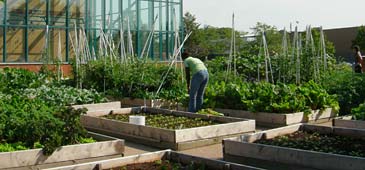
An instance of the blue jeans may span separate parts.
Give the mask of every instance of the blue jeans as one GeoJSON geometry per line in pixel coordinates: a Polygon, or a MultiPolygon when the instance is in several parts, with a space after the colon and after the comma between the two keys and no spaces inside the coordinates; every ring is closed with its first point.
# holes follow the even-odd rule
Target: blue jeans
{"type": "Polygon", "coordinates": [[[191,81],[190,94],[189,107],[188,111],[194,113],[198,111],[202,108],[203,104],[203,97],[205,89],[207,85],[209,79],[209,75],[207,70],[203,70],[194,74],[191,81]]]}

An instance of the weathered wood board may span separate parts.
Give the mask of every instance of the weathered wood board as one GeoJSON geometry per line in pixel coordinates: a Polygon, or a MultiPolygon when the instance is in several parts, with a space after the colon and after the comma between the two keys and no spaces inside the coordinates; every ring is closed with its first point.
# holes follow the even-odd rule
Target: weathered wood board
{"type": "Polygon", "coordinates": [[[121,108],[121,102],[110,102],[106,103],[90,104],[81,105],[77,105],[71,106],[76,109],[85,108],[89,110],[87,111],[96,111],[105,110],[109,109],[109,110],[121,108]]]}
{"type": "Polygon", "coordinates": [[[173,109],[177,109],[178,107],[178,103],[174,102],[170,102],[165,100],[159,99],[140,99],[124,98],[122,99],[121,100],[121,106],[124,107],[137,107],[142,106],[149,107],[162,108],[173,109]]]}
{"type": "Polygon", "coordinates": [[[123,155],[124,151],[124,140],[114,140],[112,141],[108,141],[85,144],[62,146],[49,156],[44,155],[41,149],[36,149],[21,151],[10,152],[6,152],[0,153],[0,169],[12,168],[16,168],[30,166],[50,164],[62,162],[78,160],[95,158],[102,157],[119,155],[119,156],[123,155]]]}
{"type": "Polygon", "coordinates": [[[137,107],[135,108],[128,108],[95,112],[90,112],[86,115],[81,115],[81,122],[86,129],[120,138],[131,140],[141,143],[147,143],[154,146],[165,149],[172,149],[179,150],[183,148],[190,149],[185,146],[179,144],[188,143],[192,146],[202,146],[204,142],[208,145],[210,144],[219,143],[222,139],[222,137],[229,137],[255,131],[255,121],[251,120],[236,118],[201,115],[192,113],[145,107],[137,107]],[[133,114],[142,111],[148,113],[156,113],[181,116],[193,118],[199,118],[216,121],[223,124],[219,124],[210,126],[176,130],[163,129],[147,126],[141,126],[119,121],[102,118],[101,116],[109,114],[111,111],[114,114],[133,114]],[[195,141],[201,143],[197,145],[192,144],[195,141]]]}
{"type": "Polygon", "coordinates": [[[275,163],[288,168],[299,167],[311,168],[325,170],[331,169],[332,170],[339,170],[350,169],[365,170],[365,158],[333,154],[297,149],[267,145],[253,143],[256,141],[262,139],[268,139],[287,134],[293,133],[299,130],[309,131],[313,131],[326,134],[331,133],[346,136],[364,138],[365,136],[365,130],[348,129],[346,128],[327,127],[303,124],[299,124],[286,127],[265,131],[253,134],[246,135],[236,138],[227,139],[223,141],[225,161],[233,161],[237,162],[238,159],[244,160],[249,159],[261,160],[265,162],[275,163]]]}
{"type": "Polygon", "coordinates": [[[263,170],[258,168],[227,162],[218,160],[214,160],[193,156],[186,155],[181,153],[175,152],[168,150],[164,150],[166,151],[162,151],[133,156],[126,157],[94,162],[76,165],[47,169],[45,170],[80,170],[101,169],[99,170],[106,169],[115,168],[132,164],[152,162],[159,160],[168,160],[174,162],[185,164],[190,164],[193,162],[200,165],[204,164],[206,169],[215,170],[263,170]]]}
{"type": "Polygon", "coordinates": [[[284,126],[301,123],[315,122],[322,123],[330,121],[336,116],[336,113],[331,109],[329,108],[321,111],[317,110],[318,111],[312,111],[312,113],[306,116],[303,112],[286,114],[270,113],[266,113],[260,112],[254,113],[254,112],[238,110],[222,109],[214,109],[218,112],[225,114],[226,116],[235,117],[241,118],[252,119],[256,120],[257,125],[273,127],[284,126]]]}
{"type": "Polygon", "coordinates": [[[365,121],[356,120],[352,120],[352,116],[345,116],[347,117],[342,117],[333,119],[332,124],[333,126],[338,127],[352,128],[357,129],[365,129],[365,121]]]}

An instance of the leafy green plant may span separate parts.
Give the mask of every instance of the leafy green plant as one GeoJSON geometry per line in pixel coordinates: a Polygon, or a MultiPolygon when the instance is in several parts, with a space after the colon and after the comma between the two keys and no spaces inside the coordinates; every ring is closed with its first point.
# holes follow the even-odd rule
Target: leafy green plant
{"type": "Polygon", "coordinates": [[[352,109],[352,112],[351,112],[355,120],[360,120],[365,121],[365,104],[360,104],[359,107],[355,108],[352,109]]]}
{"type": "Polygon", "coordinates": [[[104,101],[104,97],[92,90],[82,90],[64,86],[59,86],[59,83],[55,83],[48,73],[36,73],[21,69],[14,69],[6,68],[0,71],[0,77],[2,80],[0,84],[0,149],[4,151],[11,151],[25,149],[37,148],[42,147],[45,154],[51,154],[54,150],[60,146],[81,143],[91,141],[91,139],[85,139],[86,135],[86,130],[80,125],[80,115],[86,113],[86,110],[76,110],[65,105],[91,103],[104,101]]]}
{"type": "Polygon", "coordinates": [[[47,78],[45,75],[41,74],[34,73],[24,69],[19,69],[5,68],[1,70],[0,71],[0,80],[1,78],[0,85],[0,92],[2,92],[10,94],[20,89],[32,88],[36,88],[42,86],[40,85],[48,84],[47,78]]]}
{"type": "Polygon", "coordinates": [[[198,114],[208,115],[219,116],[224,116],[224,114],[220,113],[208,108],[209,109],[203,109],[199,111],[198,110],[198,114]]]}
{"type": "Polygon", "coordinates": [[[365,82],[365,76],[362,74],[355,74],[350,70],[341,71],[337,71],[332,73],[325,76],[321,84],[324,88],[329,94],[338,96],[338,100],[340,107],[340,115],[346,115],[351,113],[352,108],[357,108],[360,104],[365,102],[365,90],[364,86],[365,82]]]}
{"type": "Polygon", "coordinates": [[[245,83],[241,82],[233,83],[228,83],[222,82],[209,85],[206,91],[206,108],[221,108],[225,109],[248,110],[254,112],[284,113],[303,112],[309,113],[311,110],[324,109],[330,107],[334,109],[338,109],[338,104],[336,96],[330,95],[319,85],[311,81],[300,86],[293,84],[282,84],[280,83],[276,85],[264,82],[256,83],[245,83]]]}
{"type": "Polygon", "coordinates": [[[89,90],[83,89],[78,89],[73,87],[67,86],[47,86],[43,85],[38,88],[29,88],[22,90],[19,91],[19,95],[24,95],[28,97],[29,98],[37,98],[46,102],[50,105],[67,105],[84,104],[107,102],[107,99],[93,89],[89,90]]]}
{"type": "Polygon", "coordinates": [[[118,98],[126,97],[151,99],[158,98],[176,101],[187,92],[182,83],[182,76],[179,71],[181,69],[171,69],[164,82],[158,95],[156,93],[158,90],[162,81],[169,69],[169,67],[165,65],[142,60],[136,60],[135,62],[126,64],[115,61],[109,61],[99,60],[90,62],[82,66],[83,72],[85,73],[83,81],[83,86],[88,89],[95,89],[99,92],[104,92],[108,95],[118,98]]]}
{"type": "Polygon", "coordinates": [[[24,143],[24,146],[31,148],[38,142],[44,146],[44,154],[50,154],[59,146],[78,143],[78,140],[86,135],[85,131],[79,121],[79,115],[85,113],[85,110],[74,110],[71,108],[66,109],[60,106],[56,107],[47,105],[44,101],[36,99],[31,99],[20,96],[13,96],[8,100],[0,99],[0,105],[2,106],[0,109],[0,140],[9,143],[15,143],[20,142],[24,143]]]}

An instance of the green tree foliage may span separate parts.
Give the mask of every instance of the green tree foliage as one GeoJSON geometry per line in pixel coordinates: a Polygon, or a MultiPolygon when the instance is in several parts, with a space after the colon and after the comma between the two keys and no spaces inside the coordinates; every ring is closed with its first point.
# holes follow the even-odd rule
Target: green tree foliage
{"type": "MultiPolygon", "coordinates": [[[[196,17],[190,13],[186,13],[184,18],[185,28],[187,33],[192,32],[191,36],[188,40],[185,45],[185,49],[190,52],[193,56],[198,57],[202,59],[209,55],[218,55],[216,54],[224,55],[228,55],[230,49],[232,34],[232,28],[220,28],[209,26],[205,26],[204,28],[200,28],[200,24],[196,22],[196,17]]],[[[240,37],[241,34],[245,34],[237,31],[236,34],[236,47],[238,52],[243,46],[243,41],[240,37]]]]}
{"type": "Polygon", "coordinates": [[[358,45],[358,47],[359,45],[361,49],[365,49],[365,26],[360,26],[362,27],[359,27],[357,35],[355,39],[355,40],[352,41],[352,46],[358,45]]]}
{"type": "MultiPolygon", "coordinates": [[[[261,49],[256,47],[262,47],[262,33],[265,32],[265,34],[269,50],[271,56],[274,55],[278,54],[281,50],[282,46],[281,47],[282,41],[282,34],[275,26],[271,26],[264,23],[258,22],[255,26],[251,28],[253,34],[257,36],[256,41],[254,41],[250,44],[257,50],[254,54],[259,54],[259,49],[261,49]]],[[[249,51],[252,52],[254,51],[249,51]]]]}

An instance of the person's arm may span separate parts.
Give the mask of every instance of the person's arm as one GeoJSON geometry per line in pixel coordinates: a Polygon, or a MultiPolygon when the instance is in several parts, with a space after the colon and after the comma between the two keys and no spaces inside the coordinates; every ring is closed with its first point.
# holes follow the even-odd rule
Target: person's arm
{"type": "Polygon", "coordinates": [[[362,57],[360,52],[357,52],[356,58],[357,60],[357,64],[362,64],[362,57]]]}
{"type": "Polygon", "coordinates": [[[190,69],[187,67],[185,67],[185,71],[186,75],[185,73],[186,77],[187,87],[188,93],[190,90],[190,69]]]}

